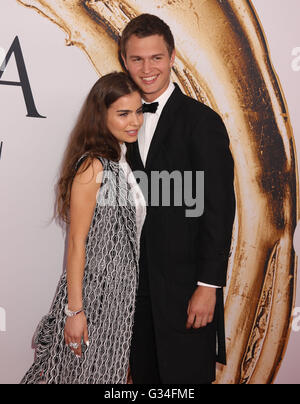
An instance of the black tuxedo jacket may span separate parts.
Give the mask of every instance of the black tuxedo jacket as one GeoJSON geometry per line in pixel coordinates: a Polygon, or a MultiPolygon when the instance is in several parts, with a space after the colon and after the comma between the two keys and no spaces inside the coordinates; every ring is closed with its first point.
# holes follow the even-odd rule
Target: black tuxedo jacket
{"type": "MultiPolygon", "coordinates": [[[[147,216],[143,231],[140,264],[141,283],[147,282],[152,303],[160,373],[165,383],[204,383],[214,380],[216,360],[225,364],[225,343],[223,289],[218,289],[214,322],[206,327],[198,330],[187,330],[186,326],[188,302],[196,288],[198,281],[222,287],[226,286],[227,269],[232,237],[232,231],[235,214],[234,165],[229,146],[229,140],[226,129],[219,115],[203,104],[183,94],[177,85],[163,110],[149,150],[145,167],[142,163],[137,142],[128,146],[127,159],[134,172],[142,171],[147,174],[150,183],[152,172],[191,172],[204,171],[204,214],[199,217],[187,217],[186,211],[192,208],[183,202],[182,206],[176,206],[174,191],[171,186],[170,206],[151,206],[151,186],[146,196],[148,200],[147,216]],[[218,343],[216,348],[216,335],[218,343]]],[[[192,184],[193,193],[197,191],[195,180],[192,184]]]]}

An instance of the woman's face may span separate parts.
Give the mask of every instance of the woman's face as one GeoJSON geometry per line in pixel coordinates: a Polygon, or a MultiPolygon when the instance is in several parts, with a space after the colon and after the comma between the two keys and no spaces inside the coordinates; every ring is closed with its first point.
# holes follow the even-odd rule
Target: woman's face
{"type": "Polygon", "coordinates": [[[121,143],[125,142],[130,143],[137,141],[138,136],[138,132],[142,125],[143,121],[142,100],[140,95],[137,91],[128,95],[124,96],[120,98],[109,107],[107,113],[107,127],[113,136],[121,143]]]}

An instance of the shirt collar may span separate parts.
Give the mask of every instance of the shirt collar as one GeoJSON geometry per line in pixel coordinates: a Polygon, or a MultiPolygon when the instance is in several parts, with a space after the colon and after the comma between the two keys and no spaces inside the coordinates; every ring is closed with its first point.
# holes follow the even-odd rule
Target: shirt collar
{"type": "MultiPolygon", "coordinates": [[[[160,114],[162,111],[168,100],[175,89],[175,86],[173,82],[171,80],[170,83],[166,91],[159,97],[155,100],[152,102],[158,102],[159,104],[156,114],[160,114]]],[[[147,103],[144,99],[143,102],[147,103]]]]}

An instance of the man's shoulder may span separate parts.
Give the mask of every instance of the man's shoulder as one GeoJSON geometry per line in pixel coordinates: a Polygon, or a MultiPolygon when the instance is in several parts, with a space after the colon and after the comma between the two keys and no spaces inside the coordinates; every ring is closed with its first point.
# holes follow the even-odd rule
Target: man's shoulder
{"type": "Polygon", "coordinates": [[[198,119],[200,120],[208,118],[209,119],[220,119],[220,117],[218,113],[209,106],[202,102],[183,93],[181,93],[181,102],[182,106],[181,109],[182,113],[191,118],[198,119]]]}

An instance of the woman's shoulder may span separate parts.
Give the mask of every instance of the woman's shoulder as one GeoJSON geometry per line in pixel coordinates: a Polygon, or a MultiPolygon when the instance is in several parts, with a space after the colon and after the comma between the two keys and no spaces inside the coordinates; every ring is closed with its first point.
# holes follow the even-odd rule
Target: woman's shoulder
{"type": "Polygon", "coordinates": [[[98,176],[98,174],[104,170],[103,164],[102,163],[98,158],[92,157],[87,156],[81,160],[76,171],[75,177],[81,181],[85,182],[86,181],[93,179],[93,178],[98,176]]]}
{"type": "Polygon", "coordinates": [[[95,154],[97,155],[92,155],[89,153],[85,153],[78,159],[76,165],[75,169],[76,173],[78,172],[79,168],[83,168],[84,171],[86,168],[91,166],[96,169],[102,169],[102,170],[107,168],[109,162],[106,158],[101,156],[102,155],[95,154]]]}

